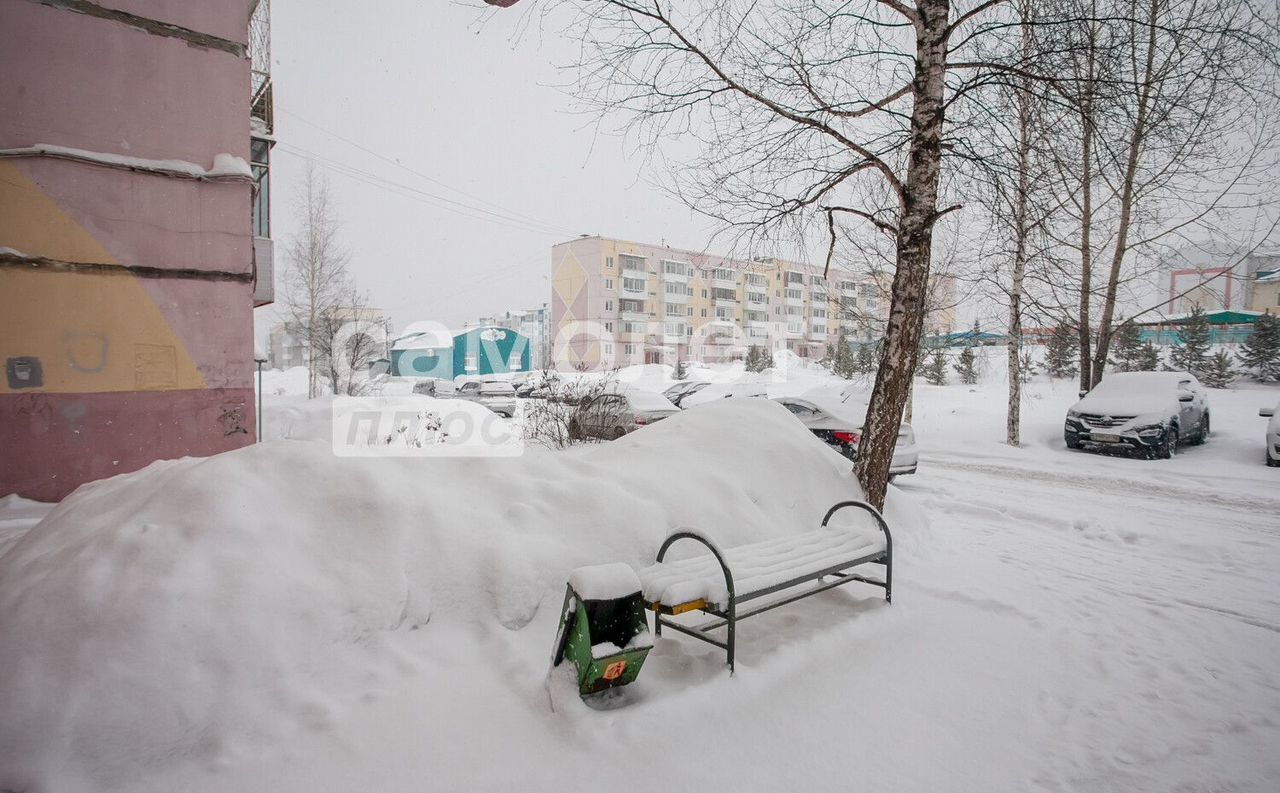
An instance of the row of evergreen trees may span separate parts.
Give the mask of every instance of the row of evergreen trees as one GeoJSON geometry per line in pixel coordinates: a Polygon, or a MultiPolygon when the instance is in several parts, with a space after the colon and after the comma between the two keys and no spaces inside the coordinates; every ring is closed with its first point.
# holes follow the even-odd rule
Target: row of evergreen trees
{"type": "MultiPolygon", "coordinates": [[[[1138,326],[1131,324],[1121,324],[1113,338],[1109,363],[1118,371],[1153,371],[1162,369],[1191,372],[1212,387],[1227,387],[1240,375],[1249,374],[1263,381],[1280,379],[1280,318],[1270,315],[1259,316],[1252,335],[1243,344],[1235,357],[1224,351],[1211,352],[1211,328],[1204,310],[1196,308],[1177,332],[1178,343],[1170,350],[1168,363],[1163,362],[1159,349],[1149,341],[1142,343],[1138,326]],[[1237,371],[1237,363],[1245,371],[1237,371]]],[[[1076,326],[1063,324],[1055,328],[1047,342],[1046,367],[1051,377],[1067,378],[1076,376],[1078,337],[1076,326]]]]}
{"type": "MultiPolygon", "coordinates": [[[[1280,380],[1280,318],[1268,314],[1259,317],[1253,333],[1243,344],[1235,358],[1225,351],[1211,352],[1211,327],[1203,310],[1196,308],[1177,332],[1178,342],[1171,350],[1167,364],[1163,362],[1160,350],[1150,341],[1142,342],[1137,325],[1123,322],[1117,330],[1111,345],[1110,364],[1119,372],[1171,370],[1192,372],[1211,387],[1227,387],[1240,375],[1249,374],[1263,381],[1280,380]],[[1237,362],[1245,371],[1237,371],[1237,362]]],[[[848,379],[873,373],[879,362],[879,344],[863,344],[854,349],[842,332],[837,342],[829,345],[823,364],[837,376],[848,379]]],[[[945,350],[922,351],[918,357],[916,373],[935,385],[946,385],[949,368],[955,371],[963,384],[976,384],[978,375],[973,347],[964,348],[950,367],[945,350]]],[[[1046,343],[1045,369],[1051,378],[1071,378],[1077,375],[1078,334],[1075,325],[1063,323],[1053,329],[1046,343]]],[[[773,366],[772,354],[766,349],[752,345],[744,361],[747,372],[762,372],[773,366]]],[[[1023,382],[1029,380],[1038,370],[1028,352],[1023,358],[1023,382]]],[[[675,374],[678,380],[688,375],[682,361],[675,374]]]]}

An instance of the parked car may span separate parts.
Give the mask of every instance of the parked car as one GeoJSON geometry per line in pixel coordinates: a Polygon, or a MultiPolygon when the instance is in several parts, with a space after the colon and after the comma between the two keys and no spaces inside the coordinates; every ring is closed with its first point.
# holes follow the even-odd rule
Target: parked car
{"type": "Polygon", "coordinates": [[[477,381],[473,380],[464,383],[457,391],[457,398],[476,402],[488,408],[494,412],[509,418],[513,417],[516,410],[516,401],[515,388],[507,381],[477,381]]]}
{"type": "MultiPolygon", "coordinates": [[[[816,436],[848,459],[856,460],[868,406],[866,402],[856,400],[843,400],[823,395],[808,394],[801,397],[781,397],[774,399],[785,407],[816,436]]],[[[903,421],[899,431],[890,468],[890,477],[917,473],[918,455],[913,428],[903,421]]]]}
{"type": "Polygon", "coordinates": [[[713,383],[706,386],[682,397],[680,407],[684,409],[725,398],[744,397],[767,398],[766,386],[762,383],[746,382],[735,382],[731,383],[713,383]]]}
{"type": "Polygon", "coordinates": [[[679,409],[663,395],[633,388],[620,391],[610,391],[585,397],[574,409],[569,419],[568,432],[571,439],[597,438],[614,439],[677,413],[679,409]]]}
{"type": "Polygon", "coordinates": [[[1150,458],[1169,459],[1181,444],[1202,444],[1210,437],[1210,410],[1205,390],[1194,376],[1185,372],[1129,372],[1107,374],[1097,386],[1070,408],[1065,419],[1064,436],[1068,449],[1124,449],[1150,458]]]}
{"type": "Polygon", "coordinates": [[[412,392],[418,394],[434,397],[451,397],[456,394],[457,389],[455,385],[452,381],[438,378],[426,378],[420,380],[414,384],[412,392]]]}
{"type": "Polygon", "coordinates": [[[1260,416],[1270,418],[1265,434],[1266,453],[1265,457],[1267,466],[1280,467],[1280,403],[1273,408],[1263,408],[1258,411],[1260,416]]]}
{"type": "Polygon", "coordinates": [[[677,382],[663,392],[665,397],[678,407],[681,407],[682,400],[692,394],[696,393],[709,385],[707,381],[686,381],[677,382]]]}

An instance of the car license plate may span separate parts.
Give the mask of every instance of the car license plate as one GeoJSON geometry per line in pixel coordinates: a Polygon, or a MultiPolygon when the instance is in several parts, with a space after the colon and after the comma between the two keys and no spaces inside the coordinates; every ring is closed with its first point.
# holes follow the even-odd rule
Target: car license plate
{"type": "Polygon", "coordinates": [[[1121,440],[1120,436],[1116,434],[1094,432],[1091,434],[1091,438],[1094,442],[1101,443],[1119,443],[1121,440]]]}

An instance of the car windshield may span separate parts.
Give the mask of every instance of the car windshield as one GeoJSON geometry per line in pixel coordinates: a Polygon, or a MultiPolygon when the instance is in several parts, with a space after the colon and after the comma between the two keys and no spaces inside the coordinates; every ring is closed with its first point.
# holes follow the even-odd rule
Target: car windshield
{"type": "Polygon", "coordinates": [[[502,382],[490,382],[481,384],[479,389],[482,394],[489,395],[511,395],[515,393],[514,388],[510,383],[502,382]]]}

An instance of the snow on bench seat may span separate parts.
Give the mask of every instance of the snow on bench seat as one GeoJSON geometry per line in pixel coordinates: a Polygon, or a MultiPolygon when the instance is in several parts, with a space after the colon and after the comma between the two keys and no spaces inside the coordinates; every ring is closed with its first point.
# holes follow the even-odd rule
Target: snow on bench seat
{"type": "MultiPolygon", "coordinates": [[[[747,599],[753,594],[788,582],[812,578],[822,571],[876,557],[887,549],[885,535],[877,528],[870,529],[825,527],[803,534],[788,536],[721,551],[734,580],[735,595],[738,600],[747,599]]],[[[645,602],[674,607],[702,600],[721,609],[729,600],[723,572],[713,554],[704,554],[690,559],[657,563],[638,571],[645,602]]]]}

